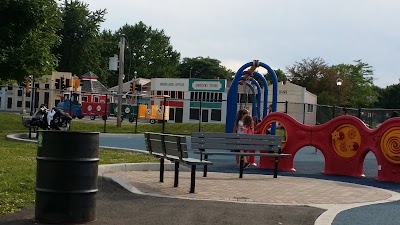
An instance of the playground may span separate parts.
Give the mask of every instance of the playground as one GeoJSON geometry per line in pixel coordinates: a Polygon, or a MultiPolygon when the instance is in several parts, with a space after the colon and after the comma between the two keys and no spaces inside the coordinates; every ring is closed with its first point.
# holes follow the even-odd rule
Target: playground
{"type": "MultiPolygon", "coordinates": [[[[275,72],[266,64],[257,60],[253,60],[255,61],[244,64],[237,72],[229,90],[227,102],[226,132],[231,133],[233,129],[237,108],[238,85],[247,85],[256,97],[257,101],[253,101],[251,114],[257,121],[261,121],[255,127],[255,133],[262,134],[266,134],[269,128],[272,135],[276,135],[276,130],[277,124],[284,129],[284,138],[282,146],[282,153],[292,154],[292,157],[284,158],[279,161],[279,170],[295,172],[294,161],[297,152],[304,147],[311,146],[319,150],[323,157],[324,167],[322,173],[328,175],[339,175],[353,177],[365,177],[364,164],[367,154],[369,159],[375,158],[377,164],[376,169],[376,179],[379,181],[400,182],[400,118],[392,118],[387,120],[377,128],[373,129],[367,127],[363,121],[354,116],[345,115],[337,117],[323,124],[314,126],[304,125],[300,123],[290,116],[284,113],[276,112],[277,106],[277,78],[275,72]],[[265,68],[272,79],[272,100],[271,102],[272,110],[271,114],[267,112],[268,100],[268,87],[266,79],[255,70],[259,67],[265,68]],[[260,80],[263,84],[263,88],[261,88],[257,80],[260,80]]],[[[258,164],[258,168],[267,169],[273,169],[274,158],[260,157],[258,164]]]]}

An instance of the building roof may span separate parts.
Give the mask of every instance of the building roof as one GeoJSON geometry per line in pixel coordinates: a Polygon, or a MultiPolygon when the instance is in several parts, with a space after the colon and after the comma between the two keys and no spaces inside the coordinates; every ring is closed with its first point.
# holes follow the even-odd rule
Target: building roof
{"type": "MultiPolygon", "coordinates": [[[[129,81],[124,83],[123,84],[123,93],[126,93],[130,91],[131,85],[131,81],[129,81]]],[[[151,83],[151,79],[141,78],[139,78],[139,82],[142,86],[143,87],[148,86],[146,85],[151,83]]],[[[109,91],[114,92],[118,92],[118,85],[108,89],[109,91]]]]}
{"type": "Polygon", "coordinates": [[[90,71],[86,73],[81,76],[82,79],[96,79],[97,81],[98,76],[92,72],[90,71]]]}
{"type": "Polygon", "coordinates": [[[82,79],[81,84],[82,87],[81,88],[82,93],[86,93],[103,94],[111,94],[111,92],[101,83],[97,80],[98,76],[92,72],[90,71],[81,76],[82,79]]]}

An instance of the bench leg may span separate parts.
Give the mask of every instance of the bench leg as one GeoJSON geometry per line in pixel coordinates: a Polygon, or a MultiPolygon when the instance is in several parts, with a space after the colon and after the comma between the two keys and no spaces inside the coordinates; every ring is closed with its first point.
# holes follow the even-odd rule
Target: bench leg
{"type": "Polygon", "coordinates": [[[278,157],[275,157],[274,166],[274,173],[273,177],[276,178],[277,178],[278,170],[278,157]]]}
{"type": "Polygon", "coordinates": [[[164,182],[164,158],[160,158],[160,182],[164,182]]]}
{"type": "Polygon", "coordinates": [[[191,168],[191,182],[190,189],[190,193],[194,193],[195,191],[195,183],[196,169],[196,165],[192,165],[191,168]]]}
{"type": "Polygon", "coordinates": [[[179,171],[179,162],[175,162],[175,167],[174,182],[174,187],[178,187],[179,171]]]}
{"type": "MultiPolygon", "coordinates": [[[[207,177],[207,174],[208,166],[206,163],[204,166],[203,177],[207,177]]],[[[204,160],[208,161],[206,160],[208,160],[208,155],[205,155],[204,160]]]]}
{"type": "Polygon", "coordinates": [[[240,157],[240,161],[239,165],[240,169],[239,167],[240,171],[239,178],[243,178],[243,171],[244,161],[244,157],[242,154],[240,157]]]}

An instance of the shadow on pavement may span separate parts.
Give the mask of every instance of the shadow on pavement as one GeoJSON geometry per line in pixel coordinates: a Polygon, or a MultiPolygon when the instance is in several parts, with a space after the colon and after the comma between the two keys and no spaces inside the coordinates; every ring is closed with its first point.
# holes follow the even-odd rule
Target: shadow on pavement
{"type": "MultiPolygon", "coordinates": [[[[167,225],[184,224],[192,224],[196,225],[205,224],[236,224],[241,225],[246,224],[250,224],[254,225],[259,224],[267,225],[271,224],[300,225],[312,225],[318,216],[326,210],[305,206],[284,206],[234,203],[209,201],[187,200],[168,198],[162,198],[139,195],[129,192],[111,181],[105,180],[99,180],[99,191],[97,194],[97,221],[90,223],[95,225],[128,224],[163,224],[167,225]]],[[[34,207],[32,206],[21,210],[21,211],[0,217],[0,224],[15,225],[25,225],[36,224],[33,222],[34,214],[34,207]]]]}

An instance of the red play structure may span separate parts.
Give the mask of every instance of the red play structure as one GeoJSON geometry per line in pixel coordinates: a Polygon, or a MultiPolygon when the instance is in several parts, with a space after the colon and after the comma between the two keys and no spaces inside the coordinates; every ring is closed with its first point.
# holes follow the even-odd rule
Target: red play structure
{"type": "MultiPolygon", "coordinates": [[[[278,122],[286,129],[286,139],[283,143],[283,153],[292,154],[292,157],[279,159],[279,169],[285,171],[295,171],[293,162],[295,154],[303,147],[308,146],[313,146],[318,148],[324,156],[325,162],[324,174],[332,174],[359,177],[363,176],[363,161],[370,150],[376,157],[378,164],[378,175],[377,180],[382,181],[400,182],[400,117],[393,118],[389,119],[380,125],[379,128],[373,129],[368,128],[359,118],[347,115],[337,117],[321,125],[309,126],[298,123],[295,119],[284,113],[275,112],[270,114],[266,117],[255,127],[256,133],[265,133],[271,123],[278,122]]],[[[264,168],[272,169],[274,164],[274,159],[267,157],[261,157],[259,167],[264,168]]]]}

